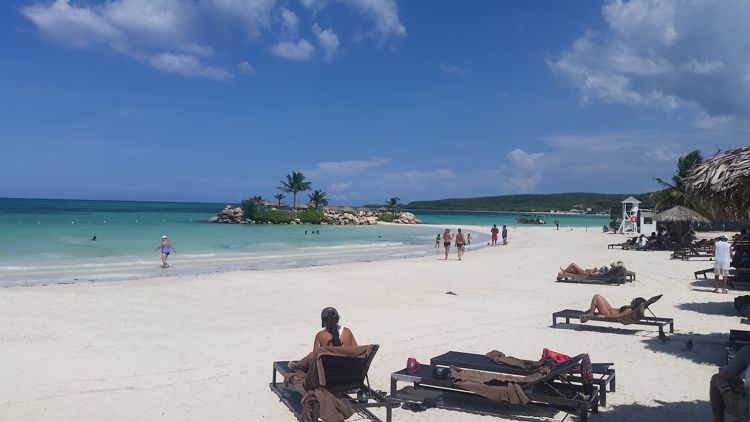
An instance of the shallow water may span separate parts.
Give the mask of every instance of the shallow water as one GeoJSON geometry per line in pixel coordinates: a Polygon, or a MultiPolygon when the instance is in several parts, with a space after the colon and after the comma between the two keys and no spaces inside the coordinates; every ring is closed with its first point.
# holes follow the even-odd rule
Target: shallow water
{"type": "MultiPolygon", "coordinates": [[[[11,199],[0,199],[0,286],[9,286],[96,281],[207,273],[212,272],[312,266],[346,262],[389,259],[440,254],[433,247],[437,229],[433,227],[381,225],[370,226],[274,225],[238,225],[212,224],[205,222],[227,204],[11,199]],[[176,251],[170,258],[171,268],[160,269],[160,254],[156,249],[163,234],[168,235],[176,251]]],[[[490,224],[513,224],[516,214],[451,212],[418,212],[417,216],[427,223],[455,226],[464,225],[488,225],[487,233],[473,233],[475,246],[486,243],[490,224]]],[[[597,227],[606,222],[606,217],[555,216],[564,225],[582,226],[598,220],[597,227]]]]}

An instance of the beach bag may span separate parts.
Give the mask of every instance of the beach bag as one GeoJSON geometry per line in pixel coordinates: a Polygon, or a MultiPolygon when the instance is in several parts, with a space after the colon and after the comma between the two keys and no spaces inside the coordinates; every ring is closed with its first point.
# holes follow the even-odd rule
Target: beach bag
{"type": "Polygon", "coordinates": [[[570,359],[570,356],[544,348],[543,351],[542,358],[546,358],[544,357],[550,358],[554,360],[558,363],[564,362],[570,359]]]}

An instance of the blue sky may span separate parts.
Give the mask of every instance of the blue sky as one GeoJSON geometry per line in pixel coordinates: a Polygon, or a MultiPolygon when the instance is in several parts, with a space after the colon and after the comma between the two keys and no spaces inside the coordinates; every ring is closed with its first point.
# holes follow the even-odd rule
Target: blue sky
{"type": "Polygon", "coordinates": [[[580,191],[599,192],[642,192],[657,189],[652,177],[670,178],[679,156],[698,148],[708,157],[718,150],[746,145],[750,130],[750,45],[739,41],[750,39],[750,2],[650,1],[642,0],[593,2],[329,0],[9,0],[0,4],[0,196],[22,197],[235,202],[250,195],[272,196],[284,175],[294,170],[303,171],[315,188],[325,190],[334,203],[358,205],[398,196],[404,201],[457,197],[580,191]]]}

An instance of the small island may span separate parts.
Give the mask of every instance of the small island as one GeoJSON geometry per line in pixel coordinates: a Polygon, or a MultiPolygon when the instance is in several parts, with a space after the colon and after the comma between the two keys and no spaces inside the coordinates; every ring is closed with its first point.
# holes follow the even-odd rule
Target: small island
{"type": "Polygon", "coordinates": [[[401,211],[400,197],[392,197],[381,207],[376,209],[368,208],[358,208],[329,206],[326,192],[319,190],[314,190],[309,196],[308,205],[298,205],[296,201],[298,193],[311,190],[311,184],[301,172],[291,172],[277,189],[284,193],[293,193],[293,202],[291,206],[282,205],[281,200],[287,197],[282,192],[273,196],[278,202],[266,201],[259,195],[242,201],[240,207],[233,207],[229,204],[215,216],[208,219],[208,223],[243,224],[309,224],[332,225],[373,225],[382,222],[400,224],[422,224],[413,213],[401,211]]]}

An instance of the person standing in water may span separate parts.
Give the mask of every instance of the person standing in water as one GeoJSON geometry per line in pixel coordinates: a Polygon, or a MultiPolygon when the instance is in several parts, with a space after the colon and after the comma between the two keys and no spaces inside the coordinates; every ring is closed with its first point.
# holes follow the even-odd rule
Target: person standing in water
{"type": "Polygon", "coordinates": [[[167,261],[169,256],[171,252],[176,252],[166,235],[163,235],[161,243],[156,249],[161,250],[162,268],[166,268],[170,266],[167,261]]]}
{"type": "Polygon", "coordinates": [[[435,248],[439,248],[441,237],[439,233],[438,234],[436,238],[435,244],[435,248]]]}

